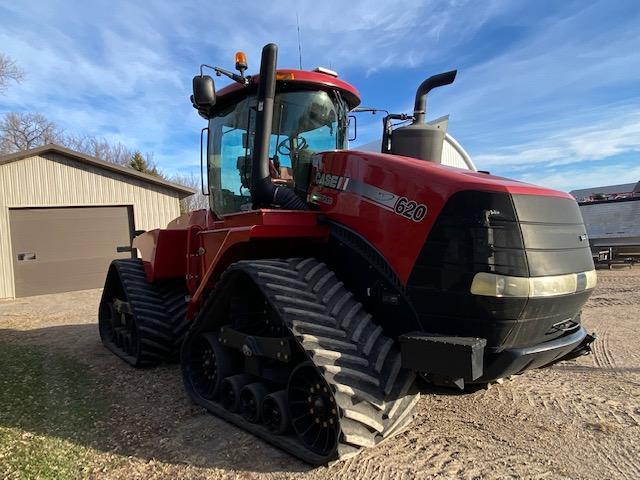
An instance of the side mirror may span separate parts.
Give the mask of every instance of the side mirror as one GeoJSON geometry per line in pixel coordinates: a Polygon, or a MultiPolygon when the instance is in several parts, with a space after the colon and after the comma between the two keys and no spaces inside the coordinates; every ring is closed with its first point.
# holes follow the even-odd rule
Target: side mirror
{"type": "Polygon", "coordinates": [[[357,136],[357,117],[354,115],[349,115],[348,120],[348,141],[352,141],[356,140],[357,136]]]}
{"type": "Polygon", "coordinates": [[[205,75],[198,75],[193,78],[193,101],[198,106],[206,106],[211,107],[214,105],[216,100],[214,82],[211,76],[205,75]]]}

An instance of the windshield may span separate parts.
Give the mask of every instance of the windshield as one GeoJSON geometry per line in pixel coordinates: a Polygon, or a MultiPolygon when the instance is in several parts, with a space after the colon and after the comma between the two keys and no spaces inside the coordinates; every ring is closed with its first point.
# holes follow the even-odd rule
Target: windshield
{"type": "MultiPolygon", "coordinates": [[[[322,151],[346,148],[347,106],[337,92],[328,93],[323,91],[296,91],[277,94],[274,103],[274,113],[269,153],[272,177],[278,184],[291,188],[305,199],[309,180],[311,156],[322,151]]],[[[218,215],[251,209],[250,189],[251,164],[255,127],[255,96],[249,96],[209,120],[209,154],[208,165],[211,208],[218,215]]]]}

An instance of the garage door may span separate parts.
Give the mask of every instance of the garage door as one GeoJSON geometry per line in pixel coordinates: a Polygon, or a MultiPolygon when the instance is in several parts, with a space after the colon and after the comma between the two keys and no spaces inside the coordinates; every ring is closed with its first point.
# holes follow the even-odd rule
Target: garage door
{"type": "Polygon", "coordinates": [[[132,227],[132,218],[131,207],[90,207],[10,209],[10,229],[12,245],[16,296],[20,297],[102,287],[109,263],[116,258],[131,258],[129,248],[131,243],[132,227]]]}

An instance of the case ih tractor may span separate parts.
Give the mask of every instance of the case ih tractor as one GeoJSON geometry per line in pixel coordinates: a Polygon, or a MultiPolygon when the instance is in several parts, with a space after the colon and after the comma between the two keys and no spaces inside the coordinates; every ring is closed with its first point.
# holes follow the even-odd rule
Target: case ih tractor
{"type": "Polygon", "coordinates": [[[492,381],[588,353],[593,339],[580,324],[580,310],[595,286],[596,277],[583,222],[576,202],[567,194],[489,175],[439,165],[444,131],[425,122],[426,95],[431,89],[453,82],[455,71],[431,77],[418,87],[413,115],[387,115],[381,154],[347,149],[348,117],[360,102],[358,91],[329,71],[276,70],[277,47],[271,43],[263,49],[259,76],[245,76],[246,62],[243,54],[236,55],[238,74],[210,66],[235,82],[216,92],[211,76],[195,76],[192,104],[207,122],[205,151],[210,209],[184,214],[163,229],[145,232],[133,241],[142,259],[115,260],[109,269],[99,311],[100,336],[107,347],[134,367],[147,367],[179,356],[188,396],[209,411],[312,464],[322,464],[354,454],[403,430],[411,422],[419,394],[416,379],[460,388],[492,381]],[[413,120],[406,126],[391,125],[393,119],[413,120]]]}

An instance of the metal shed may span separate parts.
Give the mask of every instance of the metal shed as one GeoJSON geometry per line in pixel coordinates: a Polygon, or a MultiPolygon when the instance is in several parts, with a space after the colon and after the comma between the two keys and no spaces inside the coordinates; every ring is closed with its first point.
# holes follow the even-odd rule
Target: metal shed
{"type": "Polygon", "coordinates": [[[586,227],[592,251],[596,254],[603,249],[613,249],[612,254],[616,256],[640,256],[640,196],[614,200],[596,201],[580,203],[580,208],[586,227]]]}
{"type": "Polygon", "coordinates": [[[55,145],[41,147],[0,157],[0,299],[101,287],[111,259],[130,257],[136,253],[131,250],[131,241],[136,230],[147,230],[164,227],[180,213],[179,200],[192,194],[193,190],[138,171],[113,164],[55,145]]]}

